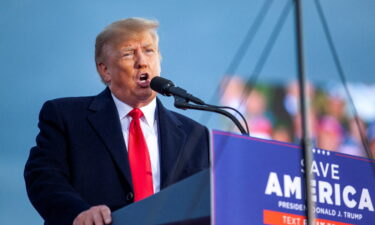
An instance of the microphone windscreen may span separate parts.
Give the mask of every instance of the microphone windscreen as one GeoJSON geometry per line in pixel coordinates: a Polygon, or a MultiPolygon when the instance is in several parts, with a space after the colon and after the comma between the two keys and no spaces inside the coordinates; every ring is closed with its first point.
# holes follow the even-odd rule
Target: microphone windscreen
{"type": "Polygon", "coordinates": [[[167,79],[163,78],[159,76],[152,78],[150,85],[151,89],[152,89],[157,92],[163,95],[167,95],[170,96],[170,93],[168,92],[168,88],[172,86],[174,86],[173,82],[167,79]]]}

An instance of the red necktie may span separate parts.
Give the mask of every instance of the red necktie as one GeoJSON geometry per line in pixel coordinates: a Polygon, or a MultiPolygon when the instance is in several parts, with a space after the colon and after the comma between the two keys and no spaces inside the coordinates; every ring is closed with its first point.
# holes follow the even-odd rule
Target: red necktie
{"type": "Polygon", "coordinates": [[[131,172],[134,191],[134,201],[138,201],[143,199],[153,194],[154,192],[153,187],[152,172],[149,154],[147,146],[140,124],[140,119],[143,115],[142,111],[138,108],[134,108],[128,115],[132,117],[129,128],[128,151],[128,155],[130,163],[131,172]]]}

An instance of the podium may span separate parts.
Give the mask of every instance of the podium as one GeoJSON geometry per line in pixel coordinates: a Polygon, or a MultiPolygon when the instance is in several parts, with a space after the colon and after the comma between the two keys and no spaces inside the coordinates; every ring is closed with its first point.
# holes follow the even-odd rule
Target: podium
{"type": "Polygon", "coordinates": [[[168,187],[153,195],[141,201],[132,204],[116,211],[112,215],[113,221],[112,225],[189,225],[210,225],[210,172],[208,168],[194,175],[168,187]]]}
{"type": "MultiPolygon", "coordinates": [[[[304,165],[302,149],[297,145],[270,140],[266,140],[218,131],[212,131],[211,156],[211,168],[200,172],[173,185],[148,198],[113,212],[113,225],[183,225],[188,224],[201,225],[205,224],[222,225],[274,224],[279,225],[289,224],[302,225],[306,224],[306,215],[304,169],[304,165]]],[[[315,156],[311,170],[316,175],[312,187],[316,204],[314,209],[317,219],[317,224],[349,225],[354,224],[375,224],[375,160],[315,148],[311,150],[315,156]]]]}

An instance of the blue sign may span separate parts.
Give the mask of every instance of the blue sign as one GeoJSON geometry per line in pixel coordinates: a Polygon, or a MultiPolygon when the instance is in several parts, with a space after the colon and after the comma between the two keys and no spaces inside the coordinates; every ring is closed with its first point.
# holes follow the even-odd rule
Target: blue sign
{"type": "MultiPolygon", "coordinates": [[[[305,173],[302,148],[293,144],[248,137],[220,131],[213,131],[212,152],[212,216],[213,224],[218,225],[237,224],[291,224],[302,225],[306,224],[305,183],[305,173]]],[[[358,157],[320,149],[313,149],[314,160],[310,170],[316,176],[311,187],[313,195],[313,199],[316,203],[314,210],[318,219],[316,224],[322,225],[375,224],[375,213],[374,209],[375,199],[375,161],[366,158],[358,157]]]]}

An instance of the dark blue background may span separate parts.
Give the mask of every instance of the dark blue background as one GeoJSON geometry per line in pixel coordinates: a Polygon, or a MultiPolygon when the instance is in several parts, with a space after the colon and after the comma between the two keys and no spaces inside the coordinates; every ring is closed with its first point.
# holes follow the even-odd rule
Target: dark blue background
{"type": "MultiPolygon", "coordinates": [[[[241,136],[217,131],[213,131],[213,138],[214,142],[213,149],[213,165],[215,213],[217,224],[249,224],[249,220],[254,224],[261,224],[263,220],[263,211],[264,209],[300,215],[304,215],[304,212],[286,209],[278,207],[278,201],[285,201],[295,203],[304,203],[305,193],[304,188],[302,191],[302,200],[297,200],[293,194],[290,198],[276,196],[276,194],[266,195],[265,193],[267,182],[270,172],[276,172],[283,191],[283,175],[286,174],[290,175],[292,179],[297,176],[302,178],[302,186],[304,181],[301,171],[301,163],[302,151],[298,146],[285,143],[241,136]]],[[[335,164],[339,165],[338,174],[339,180],[332,179],[330,173],[326,178],[315,176],[316,181],[323,180],[328,182],[333,186],[335,182],[341,184],[341,194],[343,188],[347,185],[353,186],[357,192],[354,198],[357,202],[357,206],[352,209],[346,207],[341,198],[341,206],[322,204],[317,203],[316,207],[339,210],[354,213],[359,213],[363,215],[363,219],[359,221],[350,219],[340,218],[322,214],[318,214],[317,218],[350,223],[351,224],[362,224],[366,225],[375,223],[375,212],[367,209],[358,210],[358,202],[362,188],[367,188],[372,198],[372,203],[374,206],[375,196],[375,176],[374,172],[375,164],[373,160],[335,153],[322,150],[317,150],[314,154],[314,159],[317,163],[321,162],[335,164]]],[[[319,194],[318,187],[316,186],[317,198],[319,194]]]]}

